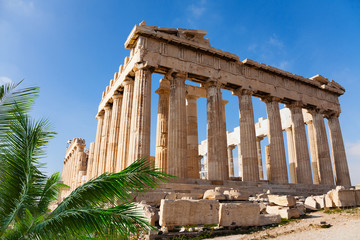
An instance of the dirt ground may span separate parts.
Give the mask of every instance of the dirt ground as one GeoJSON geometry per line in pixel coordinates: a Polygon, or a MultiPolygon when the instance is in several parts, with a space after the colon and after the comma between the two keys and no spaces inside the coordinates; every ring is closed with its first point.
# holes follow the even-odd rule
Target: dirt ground
{"type": "Polygon", "coordinates": [[[251,234],[244,234],[212,238],[218,240],[243,240],[268,239],[291,240],[315,239],[332,240],[353,240],[360,239],[360,208],[355,209],[335,210],[331,210],[329,214],[322,211],[314,212],[309,214],[304,218],[291,221],[281,226],[268,228],[251,234]],[[326,222],[325,224],[320,222],[326,222]]]}

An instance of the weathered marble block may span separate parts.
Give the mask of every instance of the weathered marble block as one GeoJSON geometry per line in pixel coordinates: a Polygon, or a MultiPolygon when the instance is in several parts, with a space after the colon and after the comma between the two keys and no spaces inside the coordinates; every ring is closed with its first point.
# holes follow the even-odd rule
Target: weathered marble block
{"type": "Polygon", "coordinates": [[[222,226],[258,226],[259,224],[260,208],[258,204],[250,203],[221,203],[220,206],[219,221],[219,225],[222,226]]]}
{"type": "Polygon", "coordinates": [[[296,200],[293,196],[289,195],[268,195],[269,203],[272,203],[276,205],[288,207],[291,207],[296,205],[296,200]]]}
{"type": "Polygon", "coordinates": [[[218,224],[219,218],[219,202],[215,200],[172,200],[162,199],[160,207],[160,217],[159,224],[166,227],[171,226],[196,225],[205,224],[218,224]]]}
{"type": "Polygon", "coordinates": [[[259,225],[262,226],[274,224],[277,224],[281,222],[281,216],[278,214],[260,214],[259,219],[259,225]]]}

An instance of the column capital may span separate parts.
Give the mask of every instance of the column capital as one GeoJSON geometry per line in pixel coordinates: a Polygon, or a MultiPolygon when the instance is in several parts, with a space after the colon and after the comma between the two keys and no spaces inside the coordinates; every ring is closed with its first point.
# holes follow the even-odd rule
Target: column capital
{"type": "Polygon", "coordinates": [[[183,71],[179,71],[174,69],[170,69],[165,75],[165,79],[170,80],[170,81],[174,79],[175,78],[182,78],[187,79],[188,75],[188,73],[183,71]]]}
{"type": "Polygon", "coordinates": [[[134,82],[133,78],[129,77],[125,77],[125,78],[122,83],[122,84],[124,87],[129,84],[133,84],[134,82]]]}
{"type": "Polygon", "coordinates": [[[149,63],[146,61],[143,62],[138,62],[134,64],[134,66],[133,70],[136,72],[140,70],[148,70],[152,72],[153,71],[153,67],[147,64],[149,63]]]}
{"type": "Polygon", "coordinates": [[[112,97],[113,100],[116,100],[122,97],[123,95],[119,92],[118,92],[114,93],[114,95],[112,97]]]}
{"type": "Polygon", "coordinates": [[[279,99],[281,98],[272,96],[268,95],[270,96],[264,96],[260,98],[261,100],[262,101],[266,103],[274,102],[278,102],[281,100],[279,99]]]}
{"type": "Polygon", "coordinates": [[[330,119],[334,118],[338,118],[340,116],[340,112],[332,111],[324,111],[324,113],[323,113],[325,118],[330,119]]]}
{"type": "Polygon", "coordinates": [[[187,92],[186,96],[186,100],[190,101],[188,100],[194,100],[195,101],[201,97],[197,95],[189,94],[187,92]]]}
{"type": "Polygon", "coordinates": [[[227,148],[231,150],[233,150],[235,147],[235,145],[228,145],[227,148]]]}
{"type": "Polygon", "coordinates": [[[304,104],[300,101],[295,101],[290,103],[289,103],[285,105],[285,107],[291,109],[298,108],[302,108],[304,104]]]}
{"type": "Polygon", "coordinates": [[[256,141],[261,141],[265,138],[262,136],[257,136],[256,139],[256,141]]]}
{"type": "Polygon", "coordinates": [[[240,87],[241,88],[238,88],[232,91],[232,94],[237,96],[248,95],[253,95],[254,91],[253,90],[240,87]]]}
{"type": "Polygon", "coordinates": [[[110,111],[112,108],[111,104],[106,104],[104,108],[105,111],[110,111]]]}
{"type": "Polygon", "coordinates": [[[165,79],[160,79],[160,84],[159,88],[154,92],[160,95],[161,94],[169,94],[170,90],[170,81],[168,79],[164,78],[165,79]]]}
{"type": "Polygon", "coordinates": [[[218,80],[220,79],[210,79],[204,83],[202,83],[202,88],[203,86],[206,90],[207,89],[211,87],[221,88],[225,85],[223,83],[218,80]]]}
{"type": "Polygon", "coordinates": [[[97,119],[104,118],[104,111],[102,110],[100,111],[99,111],[97,115],[94,117],[97,119]]]}

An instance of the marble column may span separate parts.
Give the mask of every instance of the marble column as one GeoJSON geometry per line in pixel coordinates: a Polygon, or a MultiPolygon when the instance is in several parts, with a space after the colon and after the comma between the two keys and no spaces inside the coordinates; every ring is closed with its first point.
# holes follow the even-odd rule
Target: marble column
{"type": "Polygon", "coordinates": [[[229,174],[227,156],[226,131],[224,128],[226,126],[223,122],[223,111],[221,93],[220,88],[221,84],[219,82],[211,81],[205,84],[207,95],[207,125],[208,153],[208,180],[225,180],[229,179],[229,174]]]}
{"type": "Polygon", "coordinates": [[[241,147],[241,143],[237,145],[238,149],[238,169],[239,177],[243,178],[243,171],[242,160],[241,147]]]}
{"type": "Polygon", "coordinates": [[[308,184],[313,184],[312,178],[310,160],[306,134],[304,120],[302,112],[302,104],[297,102],[286,106],[290,108],[292,122],[293,126],[293,135],[294,143],[295,157],[296,175],[296,179],[297,183],[308,184]]]}
{"type": "Polygon", "coordinates": [[[270,145],[266,145],[265,148],[265,161],[266,163],[267,177],[268,182],[271,178],[271,173],[270,158],[270,145]]]}
{"type": "Polygon", "coordinates": [[[335,175],[336,185],[351,186],[351,182],[350,178],[348,165],[346,157],[345,149],[342,134],[338,117],[338,114],[332,114],[327,116],[328,120],[329,134],[331,142],[332,155],[335,175]]]}
{"type": "Polygon", "coordinates": [[[257,137],[256,139],[257,155],[258,162],[259,174],[259,179],[263,180],[264,178],[263,168],[262,159],[261,142],[262,139],[263,141],[263,137],[257,137]]]}
{"type": "Polygon", "coordinates": [[[199,145],[198,138],[198,131],[197,108],[197,102],[198,96],[190,95],[186,94],[186,104],[187,126],[187,177],[190,178],[196,179],[200,178],[199,158],[199,154],[198,145],[199,145]]]}
{"type": "Polygon", "coordinates": [[[87,177],[87,181],[91,179],[92,177],[92,170],[94,166],[94,151],[95,143],[93,142],[91,143],[90,143],[88,159],[87,167],[87,171],[86,175],[87,177]]]}
{"type": "Polygon", "coordinates": [[[107,149],[109,138],[109,133],[111,122],[111,118],[112,108],[109,104],[105,106],[104,121],[103,127],[101,133],[102,131],[101,140],[100,151],[99,162],[98,175],[100,175],[105,172],[106,162],[106,158],[108,147],[107,149]]]}
{"type": "Polygon", "coordinates": [[[320,182],[319,175],[319,171],[318,164],[319,164],[317,151],[315,135],[314,130],[313,121],[311,120],[306,122],[308,131],[308,138],[310,149],[311,162],[313,177],[314,184],[319,184],[320,182]]]}
{"type": "Polygon", "coordinates": [[[253,112],[252,99],[252,91],[246,89],[234,90],[234,94],[238,96],[239,100],[239,109],[240,131],[240,140],[242,161],[243,175],[242,181],[259,181],[259,173],[258,158],[256,142],[256,138],[254,116],[253,112]]]}
{"type": "Polygon", "coordinates": [[[296,172],[295,155],[293,130],[291,125],[290,127],[285,129],[287,138],[288,156],[289,162],[290,183],[297,183],[296,176],[296,172]]]}
{"type": "MultiPolygon", "coordinates": [[[[116,172],[120,171],[127,167],[127,162],[129,159],[129,154],[128,156],[129,149],[130,135],[131,119],[133,99],[134,85],[134,80],[130,78],[126,78],[123,82],[123,97],[122,101],[121,116],[119,130],[119,141],[117,157],[116,166],[116,172]]],[[[130,165],[130,160],[129,163],[130,165]]]]}
{"type": "Polygon", "coordinates": [[[99,161],[100,153],[101,139],[103,126],[104,118],[104,113],[102,110],[96,117],[98,120],[98,122],[96,136],[94,147],[94,155],[93,166],[91,174],[91,178],[97,177],[98,175],[99,161]]]}
{"type": "Polygon", "coordinates": [[[122,99],[123,95],[119,93],[115,93],[112,97],[113,101],[111,117],[111,122],[109,132],[109,139],[107,148],[106,163],[105,171],[108,172],[115,172],[116,169],[115,164],[116,166],[118,148],[119,142],[118,143],[119,137],[120,122],[121,116],[122,99]]]}
{"type": "Polygon", "coordinates": [[[234,172],[233,155],[233,149],[236,147],[233,145],[229,145],[227,148],[228,163],[229,169],[229,177],[234,177],[234,172]]]}
{"type": "Polygon", "coordinates": [[[185,96],[186,94],[185,81],[188,74],[181,72],[177,72],[168,77],[170,81],[169,111],[168,139],[168,163],[167,172],[171,174],[180,178],[187,178],[187,137],[186,114],[186,100],[185,96]]]}
{"type": "Polygon", "coordinates": [[[323,115],[320,110],[316,109],[308,112],[312,115],[314,130],[314,134],[316,143],[317,151],[318,164],[320,184],[334,185],[334,179],[333,172],[331,164],[330,152],[328,142],[323,115]]]}
{"type": "Polygon", "coordinates": [[[131,124],[130,133],[130,140],[128,160],[129,160],[127,166],[128,166],[136,160],[143,157],[150,158],[150,132],[151,122],[150,124],[151,116],[151,73],[150,68],[146,67],[146,63],[137,63],[135,70],[135,75],[134,92],[132,108],[131,124]]]}
{"type": "Polygon", "coordinates": [[[156,143],[155,164],[156,168],[162,169],[162,171],[167,172],[168,154],[168,129],[169,107],[169,102],[170,84],[169,80],[165,79],[161,79],[159,89],[155,91],[159,96],[158,106],[157,123],[156,143]]]}
{"type": "Polygon", "coordinates": [[[262,100],[266,103],[268,122],[269,135],[268,133],[270,149],[270,161],[271,175],[270,182],[279,183],[288,183],[288,179],[286,159],[285,152],[283,135],[282,130],[280,113],[279,108],[278,99],[273,97],[269,97],[262,100]]]}

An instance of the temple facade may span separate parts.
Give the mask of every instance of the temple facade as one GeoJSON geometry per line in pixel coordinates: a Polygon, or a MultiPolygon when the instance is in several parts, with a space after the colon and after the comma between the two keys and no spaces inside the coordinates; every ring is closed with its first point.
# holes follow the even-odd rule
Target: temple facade
{"type": "Polygon", "coordinates": [[[95,142],[90,144],[87,163],[84,171],[82,167],[81,141],[77,140],[68,149],[64,162],[63,176],[71,186],[82,183],[82,179],[91,179],[105,172],[116,172],[122,170],[140,157],[150,157],[150,137],[151,95],[154,90],[159,95],[156,136],[155,165],[170,174],[177,176],[180,181],[188,179],[201,179],[216,181],[229,181],[260,182],[265,178],[261,150],[261,140],[267,136],[269,144],[265,148],[266,155],[265,164],[267,182],[275,184],[285,184],[290,183],[301,184],[340,185],[351,186],[348,166],[339,121],[340,109],[339,98],[346,90],[339,84],[320,75],[309,78],[302,77],[249,59],[240,61],[238,56],[212,47],[208,39],[204,38],[206,31],[149,26],[143,22],[134,27],[125,43],[125,48],[130,49],[130,54],[114,75],[103,93],[96,116],[98,120],[95,142]],[[221,89],[229,90],[238,97],[239,115],[239,128],[237,134],[226,133],[225,105],[229,102],[222,98],[221,89]],[[198,98],[207,98],[207,140],[199,145],[198,133],[197,102],[198,98]],[[259,97],[266,105],[267,116],[255,124],[252,102],[252,97],[259,97]],[[240,163],[240,178],[235,178],[232,157],[234,146],[238,146],[240,163]],[[151,89],[152,73],[163,74],[159,89],[151,89]],[[286,131],[289,162],[287,164],[283,131],[286,131]],[[200,87],[184,84],[187,80],[200,84],[200,87]],[[285,109],[279,110],[279,103],[285,104],[285,109]],[[329,140],[327,136],[325,118],[329,129],[329,140]],[[206,159],[201,166],[201,159],[206,159]],[[74,151],[78,153],[70,155],[74,151]]]}

